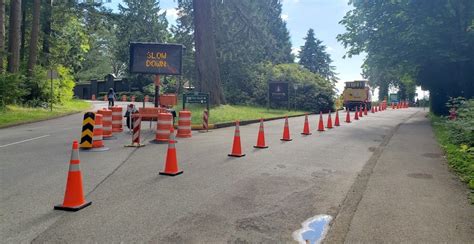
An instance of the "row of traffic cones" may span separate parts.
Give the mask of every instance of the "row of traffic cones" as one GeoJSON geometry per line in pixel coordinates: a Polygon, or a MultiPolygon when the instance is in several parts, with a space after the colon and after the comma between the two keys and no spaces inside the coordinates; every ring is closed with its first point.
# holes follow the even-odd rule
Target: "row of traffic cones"
{"type": "MultiPolygon", "coordinates": [[[[64,198],[63,203],[59,205],[54,206],[54,209],[58,210],[71,211],[78,211],[92,204],[91,202],[86,200],[84,194],[83,188],[82,175],[80,170],[79,147],[79,143],[75,140],[72,146],[72,150],[64,198]]],[[[169,140],[164,169],[163,171],[159,172],[160,175],[175,176],[183,173],[183,171],[179,170],[175,145],[176,142],[173,127],[171,127],[169,140]]]]}

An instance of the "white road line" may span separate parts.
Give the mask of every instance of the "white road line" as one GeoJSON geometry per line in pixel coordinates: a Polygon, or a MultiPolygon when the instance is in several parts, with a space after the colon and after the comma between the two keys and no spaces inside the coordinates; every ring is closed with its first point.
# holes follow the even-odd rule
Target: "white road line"
{"type": "Polygon", "coordinates": [[[0,148],[1,148],[17,144],[30,141],[39,139],[50,136],[51,135],[45,135],[37,137],[24,140],[20,141],[7,144],[3,145],[0,146],[0,148]]]}

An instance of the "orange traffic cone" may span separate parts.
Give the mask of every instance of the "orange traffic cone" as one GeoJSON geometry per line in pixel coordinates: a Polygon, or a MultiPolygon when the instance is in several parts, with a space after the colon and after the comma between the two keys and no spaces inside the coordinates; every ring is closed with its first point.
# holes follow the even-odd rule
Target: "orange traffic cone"
{"type": "Polygon", "coordinates": [[[350,109],[347,109],[346,115],[346,119],[345,122],[347,123],[351,123],[350,116],[350,109]]]}
{"type": "Polygon", "coordinates": [[[80,164],[79,153],[79,146],[76,140],[73,143],[68,175],[67,180],[65,194],[63,204],[61,205],[54,206],[54,209],[58,210],[71,211],[77,211],[90,205],[91,205],[91,202],[86,202],[83,191],[82,176],[79,165],[80,164]]]}
{"type": "Polygon", "coordinates": [[[391,106],[392,107],[390,108],[395,109],[394,103],[392,101],[391,106]]]}
{"type": "Polygon", "coordinates": [[[363,116],[363,108],[364,107],[360,106],[359,113],[359,118],[362,118],[363,116]]]}
{"type": "Polygon", "coordinates": [[[242,157],[246,155],[244,154],[242,154],[241,143],[240,136],[239,121],[236,121],[236,124],[234,137],[232,150],[231,154],[228,154],[228,156],[237,157],[242,157]]]}
{"type": "Polygon", "coordinates": [[[284,127],[283,136],[280,140],[283,141],[292,141],[291,137],[290,139],[290,134],[288,122],[288,118],[286,115],[284,127]]]}
{"type": "Polygon", "coordinates": [[[318,131],[322,131],[321,132],[325,130],[324,127],[322,112],[320,112],[320,115],[318,127],[318,131]]]}
{"type": "Polygon", "coordinates": [[[331,115],[331,111],[330,110],[328,114],[327,127],[328,129],[332,129],[333,128],[332,123],[331,115]]]}
{"type": "Polygon", "coordinates": [[[254,148],[259,148],[261,149],[268,148],[268,146],[266,146],[264,133],[264,129],[263,118],[261,118],[260,123],[259,131],[258,134],[257,145],[254,146],[254,148]]]}
{"type": "Polygon", "coordinates": [[[364,115],[367,116],[368,114],[367,105],[365,105],[364,108],[364,115]]]}
{"type": "Polygon", "coordinates": [[[355,112],[354,120],[359,120],[359,115],[358,117],[359,114],[357,106],[355,112]]]}
{"type": "Polygon", "coordinates": [[[309,126],[308,118],[308,114],[305,114],[305,119],[303,131],[301,134],[304,135],[310,135],[313,133],[310,133],[309,126]]]}
{"type": "Polygon", "coordinates": [[[371,106],[371,113],[375,113],[375,109],[373,108],[376,106],[371,106]]]}
{"type": "Polygon", "coordinates": [[[174,176],[184,173],[183,172],[178,169],[177,155],[176,152],[175,143],[176,143],[174,131],[173,127],[171,127],[170,132],[168,143],[168,148],[166,158],[164,171],[158,173],[161,175],[174,176]]]}
{"type": "Polygon", "coordinates": [[[338,110],[336,109],[335,121],[334,125],[336,126],[340,126],[339,115],[338,114],[338,110]]]}
{"type": "Polygon", "coordinates": [[[374,112],[378,112],[377,107],[378,106],[374,106],[375,108],[374,107],[374,112]]]}

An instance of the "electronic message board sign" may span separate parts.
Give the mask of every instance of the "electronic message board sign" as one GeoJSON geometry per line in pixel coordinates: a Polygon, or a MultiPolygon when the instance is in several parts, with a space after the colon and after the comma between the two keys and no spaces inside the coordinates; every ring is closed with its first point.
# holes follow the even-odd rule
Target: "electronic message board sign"
{"type": "Polygon", "coordinates": [[[130,45],[130,65],[129,69],[131,73],[157,74],[166,75],[180,75],[182,72],[182,65],[183,45],[179,44],[146,43],[131,42],[130,45]]]}

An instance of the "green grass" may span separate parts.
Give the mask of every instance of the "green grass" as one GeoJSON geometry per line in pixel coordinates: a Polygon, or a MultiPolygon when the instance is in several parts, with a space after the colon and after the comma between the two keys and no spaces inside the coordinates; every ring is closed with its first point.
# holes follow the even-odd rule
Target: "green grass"
{"type": "Polygon", "coordinates": [[[445,124],[445,119],[432,115],[431,114],[431,118],[435,134],[438,140],[445,152],[448,163],[455,171],[459,175],[461,180],[467,183],[471,191],[469,198],[470,198],[471,204],[474,204],[474,148],[469,148],[465,145],[456,145],[451,142],[449,134],[450,132],[447,128],[445,124]]]}
{"type": "MultiPolygon", "coordinates": [[[[247,106],[239,105],[220,105],[222,106],[214,107],[210,108],[209,122],[210,124],[226,122],[232,122],[236,120],[250,120],[263,118],[267,118],[278,117],[288,115],[295,115],[304,114],[304,111],[289,111],[285,109],[268,109],[264,107],[247,106]]],[[[192,114],[192,124],[202,124],[202,117],[205,106],[199,105],[192,105],[187,105],[187,110],[190,110],[192,114]]],[[[182,107],[179,107],[178,110],[182,110],[182,107]]]]}
{"type": "Polygon", "coordinates": [[[38,108],[31,108],[14,105],[7,105],[5,109],[0,109],[0,128],[2,127],[28,122],[32,122],[42,120],[44,119],[57,117],[66,114],[83,111],[88,109],[92,106],[90,103],[80,100],[72,100],[63,105],[54,105],[52,113],[48,107],[48,109],[38,108]]]}

